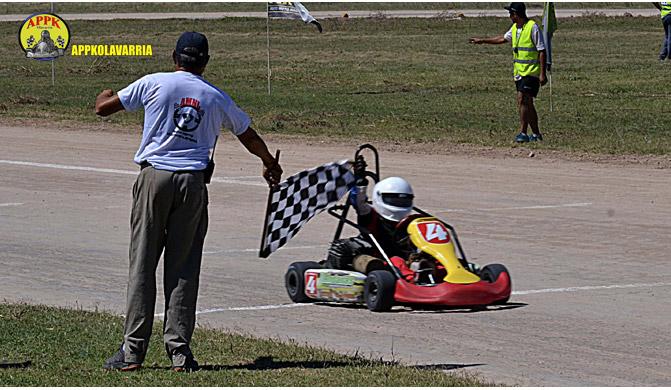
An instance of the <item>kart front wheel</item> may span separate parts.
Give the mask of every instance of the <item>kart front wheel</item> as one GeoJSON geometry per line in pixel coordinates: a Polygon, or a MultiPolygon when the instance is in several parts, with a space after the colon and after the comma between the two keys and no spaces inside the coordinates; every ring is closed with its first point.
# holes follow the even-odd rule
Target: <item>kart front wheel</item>
{"type": "Polygon", "coordinates": [[[396,279],[392,273],[386,270],[374,270],[366,278],[364,288],[364,299],[369,310],[376,312],[389,311],[394,303],[394,298],[396,279]]]}
{"type": "MultiPolygon", "coordinates": [[[[500,264],[489,264],[482,268],[480,272],[480,277],[484,280],[488,282],[493,283],[497,281],[499,277],[502,273],[506,273],[511,281],[512,285],[512,279],[507,269],[504,265],[500,264]]],[[[494,302],[494,304],[506,304],[511,296],[507,296],[507,297],[498,301],[494,302]]]]}
{"type": "Polygon", "coordinates": [[[305,272],[309,269],[317,269],[322,268],[320,264],[316,262],[294,262],[289,267],[285,275],[285,288],[291,300],[296,303],[308,302],[312,300],[305,295],[305,272]]]}

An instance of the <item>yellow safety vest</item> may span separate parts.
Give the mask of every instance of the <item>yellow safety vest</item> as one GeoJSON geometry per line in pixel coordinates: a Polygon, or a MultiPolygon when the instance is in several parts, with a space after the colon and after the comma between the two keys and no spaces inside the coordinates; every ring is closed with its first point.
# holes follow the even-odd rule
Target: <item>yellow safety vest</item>
{"type": "Polygon", "coordinates": [[[661,7],[661,18],[663,18],[668,15],[671,14],[671,2],[662,2],[660,3],[661,7]]]}
{"type": "Polygon", "coordinates": [[[513,50],[514,76],[532,76],[539,77],[541,72],[539,57],[539,53],[532,40],[531,35],[533,27],[536,23],[532,20],[529,20],[522,28],[520,36],[518,38],[518,29],[515,23],[512,27],[512,46],[513,50]]]}

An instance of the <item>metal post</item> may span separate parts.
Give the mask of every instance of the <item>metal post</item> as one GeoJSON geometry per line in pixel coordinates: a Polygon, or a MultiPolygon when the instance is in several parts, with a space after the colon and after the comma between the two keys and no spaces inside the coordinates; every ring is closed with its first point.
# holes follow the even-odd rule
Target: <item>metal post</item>
{"type": "MultiPolygon", "coordinates": [[[[55,59],[56,58],[52,59],[51,60],[51,72],[52,86],[55,86],[55,62],[54,64],[55,59]]],[[[54,11],[54,4],[55,3],[51,2],[51,12],[53,15],[54,11]]]]}
{"type": "Polygon", "coordinates": [[[552,75],[550,70],[548,73],[548,77],[550,93],[550,112],[553,112],[553,103],[552,84],[552,75]]]}
{"type": "Polygon", "coordinates": [[[270,48],[269,27],[269,19],[268,6],[266,2],[267,27],[267,82],[268,94],[270,97],[271,93],[271,77],[270,56],[270,48]]]}

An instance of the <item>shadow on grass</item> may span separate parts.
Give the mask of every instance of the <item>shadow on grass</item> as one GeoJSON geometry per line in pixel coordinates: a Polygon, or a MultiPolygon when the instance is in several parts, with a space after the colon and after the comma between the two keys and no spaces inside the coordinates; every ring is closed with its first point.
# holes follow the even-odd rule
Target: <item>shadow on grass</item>
{"type": "MultiPolygon", "coordinates": [[[[333,361],[274,361],[273,356],[264,356],[257,358],[253,363],[225,365],[213,365],[205,364],[200,366],[198,371],[212,371],[235,370],[246,370],[255,371],[270,370],[292,368],[298,368],[321,369],[347,366],[351,366],[352,363],[333,361]]],[[[165,370],[170,370],[172,367],[150,366],[146,369],[165,370]]]]}
{"type": "Polygon", "coordinates": [[[447,363],[443,364],[437,364],[415,365],[409,366],[417,369],[426,370],[441,370],[445,371],[471,367],[483,366],[486,365],[482,363],[464,364],[454,364],[447,363]]]}
{"type": "Polygon", "coordinates": [[[28,368],[30,367],[32,363],[28,360],[29,361],[16,362],[12,362],[0,361],[0,369],[19,368],[28,368]]]}

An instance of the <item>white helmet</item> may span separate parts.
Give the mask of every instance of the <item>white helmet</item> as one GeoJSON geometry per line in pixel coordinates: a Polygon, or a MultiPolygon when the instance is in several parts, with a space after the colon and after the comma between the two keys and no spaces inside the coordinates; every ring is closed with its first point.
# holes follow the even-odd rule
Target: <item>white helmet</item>
{"type": "Polygon", "coordinates": [[[378,182],[373,189],[372,205],[378,214],[387,219],[398,222],[411,213],[412,211],[414,195],[410,184],[402,178],[398,177],[390,177],[378,182]]]}

